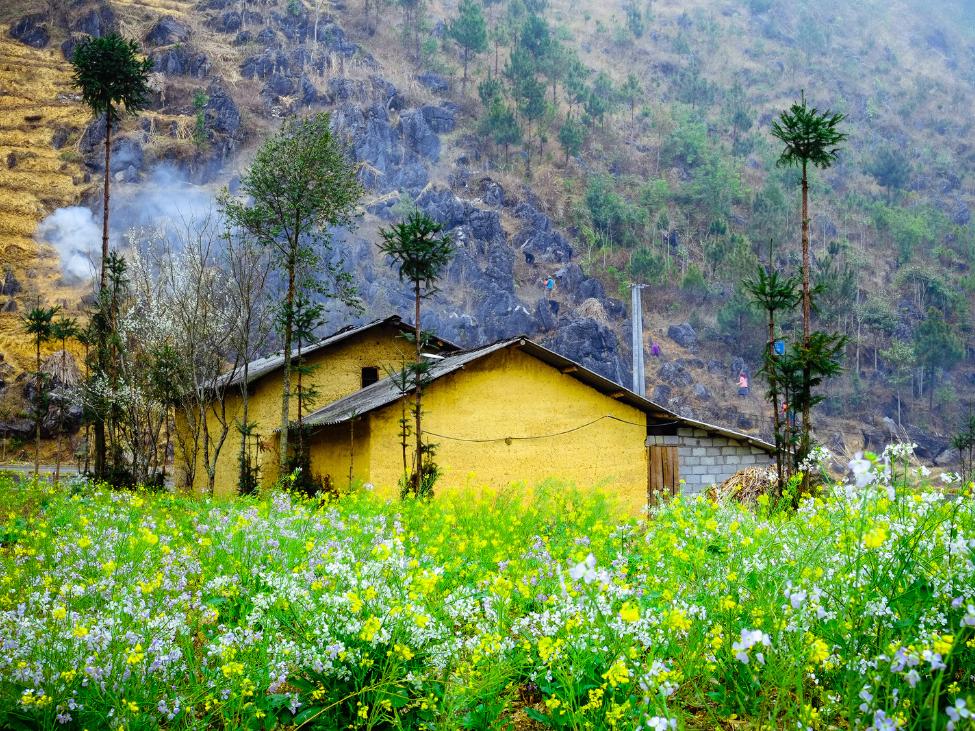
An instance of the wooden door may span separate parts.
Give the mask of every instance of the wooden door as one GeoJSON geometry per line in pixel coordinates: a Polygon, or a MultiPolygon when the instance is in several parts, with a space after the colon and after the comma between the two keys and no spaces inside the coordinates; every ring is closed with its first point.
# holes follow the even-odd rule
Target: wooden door
{"type": "Polygon", "coordinates": [[[678,446],[649,446],[648,473],[648,501],[651,506],[660,504],[660,500],[667,500],[680,493],[679,461],[678,446]]]}

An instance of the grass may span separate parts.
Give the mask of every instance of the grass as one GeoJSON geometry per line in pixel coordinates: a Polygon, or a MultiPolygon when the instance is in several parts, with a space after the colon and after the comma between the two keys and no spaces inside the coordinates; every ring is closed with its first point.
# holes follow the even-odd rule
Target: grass
{"type": "Polygon", "coordinates": [[[471,489],[440,495],[433,503],[384,502],[366,487],[331,504],[303,501],[276,489],[256,499],[219,501],[179,495],[119,492],[82,483],[61,489],[0,482],[2,573],[0,591],[0,727],[22,729],[342,729],[580,729],[757,728],[966,729],[963,704],[975,705],[975,565],[975,502],[971,493],[947,503],[936,489],[838,487],[792,512],[761,504],[757,511],[680,499],[640,521],[620,514],[609,495],[556,483],[491,492],[471,489]]]}

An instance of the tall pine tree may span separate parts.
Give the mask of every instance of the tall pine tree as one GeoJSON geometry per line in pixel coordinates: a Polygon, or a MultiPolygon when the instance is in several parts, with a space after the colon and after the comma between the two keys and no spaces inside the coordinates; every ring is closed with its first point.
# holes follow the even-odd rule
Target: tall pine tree
{"type": "Polygon", "coordinates": [[[449,35],[463,48],[463,73],[462,94],[466,94],[466,86],[468,74],[468,64],[472,55],[476,56],[488,50],[487,26],[480,5],[473,0],[463,0],[459,7],[460,16],[450,24],[449,35]]]}

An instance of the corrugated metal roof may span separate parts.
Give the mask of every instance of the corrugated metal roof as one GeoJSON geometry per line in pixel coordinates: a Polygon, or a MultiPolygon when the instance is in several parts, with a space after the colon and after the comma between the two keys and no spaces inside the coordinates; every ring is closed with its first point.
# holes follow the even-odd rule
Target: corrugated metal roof
{"type": "MultiPolygon", "coordinates": [[[[647,414],[649,419],[680,423],[692,428],[702,429],[744,442],[767,451],[774,451],[774,446],[760,439],[728,429],[683,417],[556,353],[530,340],[524,336],[504,340],[478,348],[449,354],[431,368],[428,378],[435,380],[461,369],[466,364],[508,347],[516,347],[605,395],[627,404],[647,414]]],[[[392,378],[387,378],[316,410],[302,420],[305,425],[312,426],[342,423],[395,402],[403,396],[392,378]]]]}
{"type": "MultiPolygon", "coordinates": [[[[392,326],[405,333],[414,333],[414,327],[406,323],[398,316],[392,316],[387,318],[374,320],[361,326],[347,326],[319,341],[302,349],[302,356],[307,357],[322,349],[335,344],[373,328],[383,326],[392,326]]],[[[247,370],[247,382],[251,383],[284,365],[284,356],[282,352],[278,352],[266,357],[249,362],[247,370]]],[[[230,378],[228,385],[239,385],[243,382],[244,370],[242,366],[236,372],[229,374],[230,378]]],[[[459,346],[442,339],[438,339],[441,349],[452,352],[462,350],[459,346]]],[[[297,357],[298,349],[292,349],[292,359],[297,357]]]]}

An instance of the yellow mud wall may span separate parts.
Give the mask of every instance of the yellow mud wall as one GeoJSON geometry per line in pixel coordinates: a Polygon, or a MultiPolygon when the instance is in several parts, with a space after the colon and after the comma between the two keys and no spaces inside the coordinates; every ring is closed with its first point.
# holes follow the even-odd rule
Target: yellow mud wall
{"type": "MultiPolygon", "coordinates": [[[[306,365],[317,367],[311,375],[303,377],[303,386],[309,382],[320,392],[314,405],[305,407],[305,414],[361,389],[361,370],[365,367],[377,367],[380,379],[386,377],[384,366],[398,370],[404,353],[409,354],[411,346],[400,334],[400,329],[390,326],[379,326],[354,336],[314,353],[306,359],[306,365]]],[[[278,368],[252,384],[248,401],[248,421],[258,423],[256,432],[264,449],[257,457],[260,468],[260,482],[266,485],[273,484],[278,478],[279,439],[274,430],[281,427],[283,368],[278,368]]],[[[242,415],[242,401],[239,390],[233,387],[227,395],[226,417],[231,429],[219,454],[215,476],[214,495],[232,494],[237,488],[240,436],[234,424],[242,415]]],[[[199,491],[208,487],[202,447],[198,456],[194,490],[199,491]]],[[[208,420],[211,431],[222,428],[217,418],[211,413],[208,420]]],[[[177,480],[184,457],[177,448],[176,462],[177,480]]],[[[293,396],[290,408],[291,419],[296,418],[297,398],[293,396]]],[[[346,483],[348,479],[348,443],[344,459],[346,483]]],[[[292,391],[297,388],[296,374],[292,373],[292,391]]]]}
{"type": "MultiPolygon", "coordinates": [[[[531,486],[548,478],[561,478],[584,490],[599,485],[615,493],[625,507],[635,512],[646,504],[647,475],[646,414],[598,392],[515,348],[499,351],[431,384],[423,398],[424,430],[431,442],[438,443],[436,462],[445,470],[436,488],[443,490],[485,485],[496,488],[523,482],[531,486]],[[546,438],[504,441],[508,437],[544,436],[575,430],[546,438]],[[603,418],[609,414],[624,421],[603,418]],[[478,442],[458,440],[497,440],[478,442]]],[[[362,418],[369,423],[370,438],[368,480],[393,496],[403,469],[399,433],[400,405],[399,401],[362,418]]],[[[347,435],[344,442],[334,443],[319,463],[348,464],[347,435]]],[[[322,432],[312,443],[313,452],[337,432],[322,432]]]]}
{"type": "Polygon", "coordinates": [[[343,491],[354,485],[369,480],[371,457],[371,442],[370,423],[368,418],[357,418],[353,424],[348,423],[316,427],[310,446],[310,458],[312,474],[317,478],[328,478],[336,489],[343,491]],[[349,449],[354,442],[354,450],[349,449]]]}

